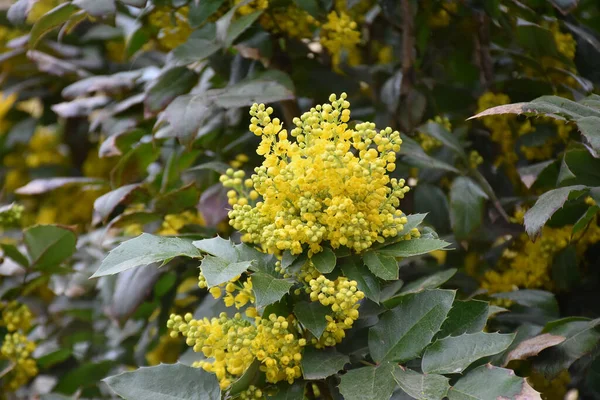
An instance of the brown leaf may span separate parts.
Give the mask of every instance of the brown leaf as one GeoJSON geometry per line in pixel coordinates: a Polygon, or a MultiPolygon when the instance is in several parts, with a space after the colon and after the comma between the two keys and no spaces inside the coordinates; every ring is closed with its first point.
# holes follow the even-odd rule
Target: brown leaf
{"type": "Polygon", "coordinates": [[[504,363],[505,367],[510,361],[517,360],[523,360],[539,354],[542,350],[559,344],[566,340],[567,337],[545,333],[526,340],[518,344],[519,345],[509,352],[504,363]]]}
{"type": "Polygon", "coordinates": [[[516,104],[511,104],[498,106],[490,108],[475,115],[467,119],[468,120],[479,118],[486,116],[492,115],[507,114],[520,114],[524,112],[524,106],[528,103],[514,103],[516,104]]]}

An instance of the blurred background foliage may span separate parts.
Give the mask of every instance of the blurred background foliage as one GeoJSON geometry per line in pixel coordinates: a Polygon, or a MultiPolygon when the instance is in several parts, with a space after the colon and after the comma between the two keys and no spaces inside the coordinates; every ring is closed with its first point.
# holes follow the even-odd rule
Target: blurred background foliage
{"type": "MultiPolygon", "coordinates": [[[[3,253],[0,266],[0,398],[96,398],[112,396],[100,380],[108,375],[137,366],[196,361],[180,340],[168,336],[165,323],[172,311],[218,316],[221,305],[197,286],[194,262],[175,259],[159,270],[153,265],[96,280],[88,280],[108,251],[123,240],[143,232],[199,238],[233,234],[226,221],[228,202],[218,176],[230,167],[251,171],[260,161],[254,150],[259,141],[248,129],[247,107],[256,102],[270,103],[289,127],[292,118],[335,93],[346,92],[353,105],[353,119],[370,121],[402,131],[404,141],[394,175],[412,186],[402,206],[406,213],[429,213],[424,221],[454,246],[455,251],[434,253],[401,266],[400,277],[406,281],[434,275],[442,287],[457,289],[461,299],[490,299],[497,309],[488,331],[517,332],[515,343],[500,357],[547,399],[563,399],[568,391],[582,398],[600,398],[600,362],[597,356],[600,281],[598,207],[600,199],[600,161],[591,140],[581,137],[574,122],[541,116],[492,115],[473,120],[466,119],[491,107],[530,100],[549,94],[581,102],[600,85],[600,2],[593,0],[251,0],[22,0],[3,2],[0,17],[0,247],[3,253]],[[571,187],[536,229],[523,230],[524,216],[541,194],[571,187]],[[514,359],[506,356],[522,342],[542,333],[565,334],[567,341],[514,359]]],[[[589,105],[598,107],[599,101],[592,96],[589,105]]]]}

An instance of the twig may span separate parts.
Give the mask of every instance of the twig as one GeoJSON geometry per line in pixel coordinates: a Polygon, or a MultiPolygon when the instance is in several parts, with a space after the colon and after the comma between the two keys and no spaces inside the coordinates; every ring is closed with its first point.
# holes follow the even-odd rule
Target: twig
{"type": "Polygon", "coordinates": [[[493,80],[493,63],[490,51],[489,17],[483,12],[479,12],[474,15],[475,22],[477,29],[475,40],[476,58],[480,71],[480,79],[483,86],[488,87],[493,80]]]}

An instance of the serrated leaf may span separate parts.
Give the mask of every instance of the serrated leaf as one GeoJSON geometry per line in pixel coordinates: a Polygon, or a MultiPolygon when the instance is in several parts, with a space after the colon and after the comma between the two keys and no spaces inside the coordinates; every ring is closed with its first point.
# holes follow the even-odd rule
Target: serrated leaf
{"type": "Polygon", "coordinates": [[[509,352],[505,360],[504,365],[507,365],[510,361],[517,360],[523,360],[537,355],[544,349],[558,345],[566,340],[565,336],[556,335],[545,333],[525,340],[521,342],[513,349],[509,352]]]}
{"type": "Polygon", "coordinates": [[[438,337],[455,336],[467,333],[473,333],[481,331],[485,327],[488,317],[490,307],[487,302],[476,300],[460,301],[456,300],[453,304],[451,309],[439,332],[438,337]]]}
{"type": "Polygon", "coordinates": [[[322,305],[318,302],[306,302],[302,301],[297,303],[294,308],[294,313],[301,324],[313,334],[316,338],[320,338],[326,328],[327,324],[326,316],[330,314],[330,309],[322,305]]]}
{"type": "Polygon", "coordinates": [[[417,239],[405,240],[389,245],[377,250],[381,254],[396,257],[402,257],[404,258],[426,254],[433,251],[447,248],[451,244],[443,240],[426,238],[415,238],[417,239]]]}
{"type": "Polygon", "coordinates": [[[99,219],[106,220],[114,210],[114,209],[137,189],[140,188],[140,184],[130,184],[109,192],[97,198],[94,202],[94,212],[99,219]]]}
{"type": "Polygon", "coordinates": [[[399,270],[398,263],[394,257],[382,254],[376,251],[369,251],[362,256],[365,264],[374,275],[385,280],[394,280],[398,279],[398,274],[399,270]]]}
{"type": "Polygon", "coordinates": [[[33,26],[29,34],[29,48],[34,49],[41,38],[53,29],[65,23],[73,14],[79,10],[77,6],[71,3],[64,3],[51,10],[38,19],[33,26]]]}
{"type": "Polygon", "coordinates": [[[540,372],[549,379],[553,379],[561,371],[568,368],[577,360],[586,355],[591,353],[597,346],[600,341],[600,334],[597,329],[600,323],[600,319],[590,320],[577,317],[571,317],[548,323],[544,328],[543,333],[548,333],[553,335],[567,337],[564,341],[541,352],[538,357],[534,360],[534,368],[540,372]]]}
{"type": "Polygon", "coordinates": [[[311,380],[315,380],[324,379],[334,374],[343,369],[345,364],[349,363],[350,360],[348,356],[340,353],[333,349],[317,349],[313,347],[307,347],[304,352],[302,358],[302,367],[304,379],[311,380]]]}
{"type": "Polygon", "coordinates": [[[192,27],[196,27],[201,25],[209,17],[215,13],[226,0],[204,0],[202,1],[195,1],[190,3],[189,16],[189,22],[192,27]]]}
{"type": "Polygon", "coordinates": [[[209,288],[229,281],[247,271],[252,264],[252,261],[231,262],[223,258],[205,255],[200,266],[202,273],[206,279],[207,284],[209,288]]]}
{"type": "Polygon", "coordinates": [[[399,367],[396,367],[393,373],[394,377],[400,388],[405,393],[415,399],[422,400],[440,400],[445,397],[450,387],[449,383],[449,379],[441,375],[431,374],[421,374],[412,370],[399,367]]]}
{"type": "Polygon", "coordinates": [[[197,257],[201,255],[200,251],[188,241],[182,239],[157,236],[144,233],[142,235],[124,242],[109,252],[108,256],[103,260],[99,268],[92,276],[91,278],[115,274],[139,266],[153,263],[166,261],[178,256],[197,257]]]}
{"type": "Polygon", "coordinates": [[[369,329],[369,349],[374,360],[378,362],[385,361],[403,362],[416,358],[431,341],[442,325],[452,305],[455,295],[455,291],[441,290],[430,290],[402,296],[394,308],[382,314],[378,323],[369,329]]]}
{"type": "Polygon", "coordinates": [[[541,400],[540,394],[533,389],[524,378],[516,376],[512,370],[485,365],[475,369],[462,378],[448,391],[448,400],[486,400],[495,399],[518,400],[541,400]]]}
{"type": "Polygon", "coordinates": [[[104,379],[106,383],[115,393],[128,400],[140,400],[144,399],[163,400],[187,400],[195,398],[202,393],[202,399],[211,400],[221,400],[221,392],[216,375],[205,371],[201,368],[194,368],[179,364],[162,364],[154,367],[143,367],[131,372],[127,372],[104,379]]]}
{"type": "Polygon", "coordinates": [[[264,10],[259,10],[239,17],[229,24],[227,32],[224,43],[224,47],[230,47],[236,39],[254,23],[262,14],[264,10]]]}
{"type": "Polygon", "coordinates": [[[386,400],[390,398],[396,385],[393,375],[394,365],[390,363],[384,363],[376,367],[365,367],[352,370],[341,376],[339,387],[340,392],[345,400],[386,400]]]}
{"type": "Polygon", "coordinates": [[[508,348],[514,339],[514,334],[505,334],[477,332],[479,333],[465,334],[459,336],[443,338],[431,344],[425,351],[422,361],[423,373],[451,374],[463,372],[471,363],[484,357],[490,356],[501,352],[508,348]]]}
{"type": "Polygon", "coordinates": [[[261,308],[278,301],[286,294],[288,293],[290,289],[294,284],[288,280],[282,279],[278,279],[265,273],[260,272],[252,274],[252,286],[255,296],[255,303],[256,307],[261,308]]]}
{"type": "Polygon", "coordinates": [[[358,289],[364,293],[367,298],[377,303],[380,301],[381,294],[381,290],[379,282],[377,279],[363,264],[353,257],[348,257],[341,259],[339,266],[346,277],[357,282],[358,289]]]}
{"type": "Polygon", "coordinates": [[[556,211],[563,206],[571,193],[575,191],[582,191],[586,189],[586,186],[580,185],[575,185],[551,190],[541,195],[536,202],[533,207],[526,212],[524,218],[524,223],[526,231],[531,239],[535,239],[539,234],[542,228],[545,224],[556,211]]]}
{"type": "Polygon", "coordinates": [[[237,262],[239,255],[235,248],[233,243],[229,240],[221,238],[219,235],[213,238],[199,240],[192,242],[195,247],[204,252],[231,262],[237,262]]]}
{"type": "Polygon", "coordinates": [[[332,249],[324,247],[322,251],[313,255],[310,259],[317,270],[322,273],[325,274],[332,272],[335,267],[336,263],[336,256],[332,249]]]}
{"type": "Polygon", "coordinates": [[[24,230],[24,243],[27,249],[31,266],[41,270],[57,266],[63,261],[72,255],[75,251],[77,239],[75,234],[70,230],[53,225],[37,225],[24,230]]]}
{"type": "Polygon", "coordinates": [[[417,292],[422,291],[428,289],[433,289],[437,288],[446,282],[456,274],[457,269],[453,268],[450,268],[431,275],[418,279],[403,286],[400,293],[405,294],[417,292]]]}
{"type": "Polygon", "coordinates": [[[153,114],[157,113],[165,108],[178,96],[189,92],[198,81],[198,75],[193,71],[186,67],[173,67],[163,72],[146,91],[144,102],[146,112],[153,114]]]}

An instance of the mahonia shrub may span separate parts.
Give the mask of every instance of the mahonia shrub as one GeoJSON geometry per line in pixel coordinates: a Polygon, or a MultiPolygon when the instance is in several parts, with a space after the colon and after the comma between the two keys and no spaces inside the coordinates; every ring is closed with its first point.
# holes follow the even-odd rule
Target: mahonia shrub
{"type": "MultiPolygon", "coordinates": [[[[292,121],[295,126],[288,132],[270,107],[258,103],[251,106],[249,131],[260,137],[256,153],[264,159],[248,179],[243,169],[228,168],[219,180],[228,190],[229,224],[241,234],[241,244],[218,237],[190,242],[180,238],[167,239],[145,234],[121,244],[104,260],[95,276],[107,275],[123,269],[123,260],[132,268],[138,263],[128,255],[142,250],[161,260],[163,252],[201,259],[198,285],[227,309],[213,316],[172,313],[166,323],[172,339],[182,337],[193,352],[202,355],[190,364],[204,372],[196,373],[181,364],[152,367],[163,372],[164,390],[179,391],[168,381],[173,374],[186,374],[202,382],[202,391],[212,399],[227,397],[243,399],[288,396],[295,398],[319,398],[338,392],[348,399],[359,398],[360,384],[379,385],[372,398],[389,398],[397,387],[412,396],[416,393],[405,385],[413,379],[436,379],[435,389],[440,399],[453,390],[446,375],[466,370],[473,361],[503,352],[513,342],[514,334],[484,333],[489,304],[479,301],[456,302],[454,291],[436,289],[443,280],[403,290],[398,276],[399,260],[442,250],[449,245],[430,230],[424,236],[418,228],[424,215],[406,215],[398,208],[408,189],[404,179],[393,176],[402,142],[399,133],[390,128],[378,129],[372,122],[351,123],[347,94],[329,96],[329,103],[316,106],[292,121]],[[485,317],[461,315],[463,304],[484,313],[485,317]],[[421,359],[423,374],[404,365],[421,359]],[[472,325],[467,334],[463,324],[472,325]]],[[[464,380],[477,380],[482,391],[487,374],[497,375],[499,384],[540,397],[522,378],[511,379],[510,371],[490,365],[473,369],[464,380]]],[[[156,385],[149,380],[150,369],[142,369],[107,378],[107,383],[121,396],[134,396],[137,389],[156,385]]]]}

